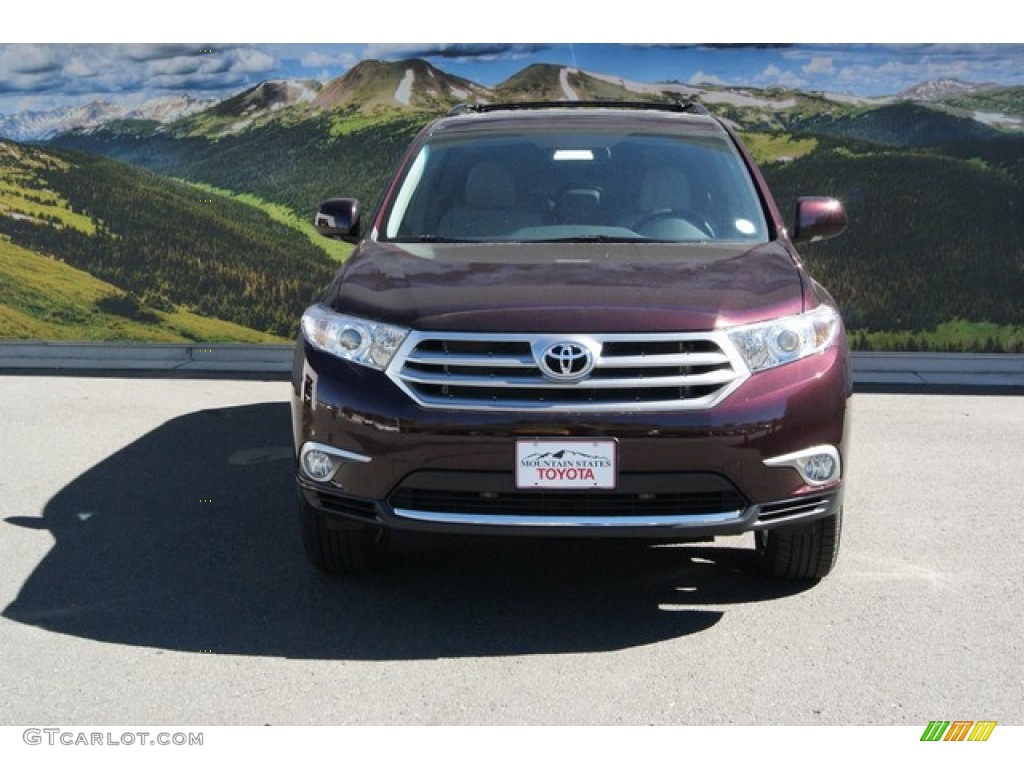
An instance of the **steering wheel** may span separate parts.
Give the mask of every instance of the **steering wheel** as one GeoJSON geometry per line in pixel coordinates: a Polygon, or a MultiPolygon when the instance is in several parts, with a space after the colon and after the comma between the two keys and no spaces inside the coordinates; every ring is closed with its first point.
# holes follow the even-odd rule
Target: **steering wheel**
{"type": "Polygon", "coordinates": [[[706,219],[696,212],[685,209],[663,209],[646,214],[632,224],[630,228],[637,232],[657,221],[669,219],[680,219],[700,230],[704,234],[710,237],[715,237],[714,228],[706,219]]]}

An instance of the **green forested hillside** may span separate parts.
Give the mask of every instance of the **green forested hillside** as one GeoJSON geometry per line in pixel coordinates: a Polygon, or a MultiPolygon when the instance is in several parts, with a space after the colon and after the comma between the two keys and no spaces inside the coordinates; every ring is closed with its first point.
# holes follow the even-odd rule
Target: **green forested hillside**
{"type": "Polygon", "coordinates": [[[816,135],[846,137],[895,147],[921,147],[942,145],[960,141],[997,138],[1000,134],[997,130],[967,117],[952,114],[909,102],[900,102],[895,104],[867,110],[859,110],[851,114],[832,115],[820,114],[792,121],[789,126],[790,130],[816,135]]]}
{"type": "Polygon", "coordinates": [[[123,296],[108,298],[102,308],[114,314],[155,323],[156,312],[186,311],[284,337],[293,336],[301,312],[329,280],[334,268],[327,255],[300,233],[255,208],[107,159],[54,149],[45,150],[0,141],[0,234],[17,246],[62,261],[122,290],[123,296]]]}
{"type": "Polygon", "coordinates": [[[165,175],[183,177],[233,191],[250,193],[260,198],[285,205],[302,217],[310,218],[319,200],[332,196],[358,197],[366,210],[373,206],[382,186],[410,139],[431,118],[429,113],[386,111],[375,121],[354,109],[347,111],[320,114],[293,124],[287,121],[267,124],[236,134],[215,139],[195,136],[178,137],[169,132],[133,137],[103,130],[85,134],[68,134],[57,140],[61,146],[112,157],[165,175]],[[351,130],[338,131],[339,122],[350,121],[351,130]]]}
{"type": "Polygon", "coordinates": [[[976,110],[989,113],[996,112],[1011,115],[1024,115],[1024,86],[1012,86],[1008,87],[997,87],[978,92],[969,93],[946,99],[945,102],[951,106],[968,110],[976,110]]]}
{"type": "Polygon", "coordinates": [[[133,301],[129,294],[57,259],[16,246],[0,234],[0,338],[87,341],[191,342],[239,342],[256,343],[282,341],[277,337],[214,318],[203,317],[178,307],[154,309],[133,301]]]}
{"type": "Polygon", "coordinates": [[[859,155],[835,149],[812,153],[788,163],[769,164],[763,168],[782,211],[789,213],[797,196],[805,194],[833,195],[845,201],[851,225],[840,238],[802,247],[808,268],[834,293],[851,328],[924,330],[953,319],[1022,325],[1024,316],[1024,189],[1009,173],[976,160],[952,158],[937,153],[878,151],[859,155]]]}

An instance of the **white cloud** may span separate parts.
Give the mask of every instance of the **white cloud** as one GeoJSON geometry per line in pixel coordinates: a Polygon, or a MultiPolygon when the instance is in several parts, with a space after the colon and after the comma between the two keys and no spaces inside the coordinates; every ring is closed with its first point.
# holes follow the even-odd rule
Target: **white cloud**
{"type": "Polygon", "coordinates": [[[838,77],[839,82],[852,86],[875,83],[881,92],[896,92],[926,81],[942,79],[958,79],[970,82],[985,82],[992,78],[992,71],[971,66],[969,59],[954,59],[942,58],[909,61],[887,60],[875,65],[848,65],[839,70],[838,77]]]}
{"type": "Polygon", "coordinates": [[[235,71],[250,73],[264,73],[273,69],[277,63],[274,57],[259,49],[246,47],[233,49],[233,55],[235,66],[231,67],[235,71]]]}
{"type": "Polygon", "coordinates": [[[146,62],[146,73],[147,79],[162,76],[189,75],[199,71],[204,66],[201,57],[183,56],[176,56],[171,58],[161,58],[146,62]]]}
{"type": "Polygon", "coordinates": [[[773,64],[763,69],[754,79],[754,84],[764,87],[770,87],[779,86],[795,88],[800,88],[808,86],[808,80],[789,70],[784,70],[773,64]]]}
{"type": "Polygon", "coordinates": [[[71,57],[63,67],[61,71],[63,76],[76,78],[93,77],[99,74],[94,62],[90,61],[87,57],[75,55],[71,57]]]}
{"type": "Polygon", "coordinates": [[[301,66],[308,68],[325,67],[335,65],[337,57],[328,55],[317,51],[313,51],[303,56],[300,60],[301,66]]]}
{"type": "Polygon", "coordinates": [[[0,78],[4,78],[18,75],[37,75],[52,72],[61,68],[62,60],[62,51],[66,46],[30,44],[11,44],[0,46],[0,78]]]}
{"type": "Polygon", "coordinates": [[[89,93],[123,93],[141,91],[188,89],[195,90],[216,90],[246,85],[256,78],[270,76],[278,65],[276,57],[254,45],[201,47],[196,45],[161,45],[59,44],[53,45],[11,44],[0,46],[0,93],[41,93],[49,91],[78,95],[89,93]]]}
{"type": "Polygon", "coordinates": [[[809,62],[803,66],[801,71],[808,76],[823,75],[830,75],[835,72],[835,68],[833,64],[833,60],[831,56],[813,56],[809,62]]]}
{"type": "Polygon", "coordinates": [[[347,69],[358,63],[358,57],[350,51],[343,51],[339,53],[331,54],[325,53],[319,50],[315,50],[307,53],[301,57],[300,62],[303,67],[310,68],[319,68],[338,67],[347,69]]]}
{"type": "Polygon", "coordinates": [[[401,58],[403,55],[421,52],[425,48],[424,44],[420,43],[418,44],[369,44],[364,48],[362,58],[371,59],[380,59],[401,58]]]}

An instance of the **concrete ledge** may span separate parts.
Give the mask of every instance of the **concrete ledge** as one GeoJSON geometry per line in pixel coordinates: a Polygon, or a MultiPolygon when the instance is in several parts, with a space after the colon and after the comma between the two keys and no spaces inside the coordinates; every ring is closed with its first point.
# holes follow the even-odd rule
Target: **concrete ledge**
{"type": "Polygon", "coordinates": [[[291,369],[294,346],[290,344],[171,344],[153,343],[55,342],[14,341],[0,343],[0,371],[35,371],[176,372],[181,373],[198,372],[288,373],[291,369]]]}
{"type": "Polygon", "coordinates": [[[1024,388],[1024,355],[929,353],[854,352],[853,357],[855,382],[861,384],[888,386],[975,387],[1024,388]]]}
{"type": "MultiPolygon", "coordinates": [[[[0,372],[69,373],[138,373],[154,375],[259,375],[286,378],[292,368],[293,344],[196,344],[0,341],[0,372]]],[[[987,388],[1024,391],[1024,355],[855,352],[853,358],[855,384],[879,388],[987,388]]]]}

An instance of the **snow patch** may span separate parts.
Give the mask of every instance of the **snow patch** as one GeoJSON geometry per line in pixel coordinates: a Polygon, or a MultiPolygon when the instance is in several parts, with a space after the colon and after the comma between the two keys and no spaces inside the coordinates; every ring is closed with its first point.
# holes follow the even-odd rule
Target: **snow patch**
{"type": "Polygon", "coordinates": [[[285,80],[272,80],[267,82],[283,86],[285,90],[285,94],[284,101],[286,106],[297,103],[304,102],[310,102],[314,100],[318,93],[316,89],[310,86],[307,81],[285,80]]]}
{"type": "Polygon", "coordinates": [[[575,68],[561,68],[559,76],[559,81],[562,91],[564,99],[568,101],[579,101],[580,97],[571,86],[568,79],[569,74],[579,74],[579,70],[575,68]]]}
{"type": "Polygon", "coordinates": [[[782,110],[794,108],[797,103],[795,98],[791,98],[779,100],[772,100],[740,93],[708,91],[701,95],[701,100],[709,104],[727,104],[739,107],[751,107],[772,110],[782,110]]]}
{"type": "Polygon", "coordinates": [[[859,106],[882,106],[893,103],[895,100],[891,97],[861,97],[853,94],[840,92],[822,92],[822,96],[831,101],[859,106]]]}
{"type": "Polygon", "coordinates": [[[1024,128],[1024,121],[1017,117],[1000,113],[992,113],[975,111],[973,114],[973,119],[986,125],[1014,129],[1020,129],[1024,128]]]}
{"type": "Polygon", "coordinates": [[[304,85],[300,85],[300,93],[298,99],[299,102],[312,102],[318,94],[317,90],[311,87],[304,85]]]}
{"type": "Polygon", "coordinates": [[[242,132],[253,123],[255,118],[250,117],[235,122],[217,134],[218,137],[223,137],[242,132]]]}
{"type": "Polygon", "coordinates": [[[632,92],[640,94],[659,94],[665,91],[677,93],[681,95],[690,96],[697,94],[699,89],[684,86],[677,84],[654,84],[631,80],[616,76],[587,71],[588,76],[626,89],[632,92]]]}
{"type": "Polygon", "coordinates": [[[412,68],[406,70],[403,78],[395,92],[394,97],[398,103],[406,106],[410,104],[413,86],[415,81],[415,74],[412,68]]]}
{"type": "Polygon", "coordinates": [[[684,100],[696,97],[708,104],[715,103],[743,107],[756,107],[768,109],[785,109],[795,107],[796,99],[773,100],[734,91],[725,91],[711,90],[699,87],[677,83],[648,83],[625,79],[617,76],[588,72],[588,76],[621,87],[638,94],[659,95],[665,93],[671,93],[684,100]]]}

